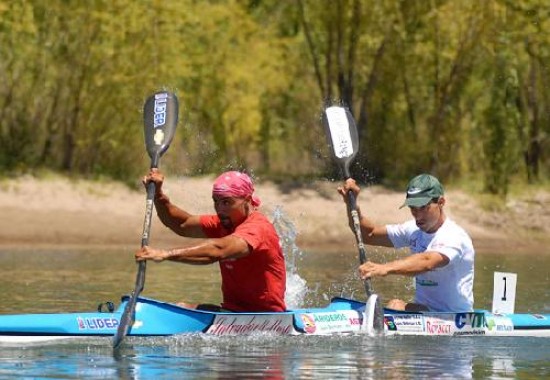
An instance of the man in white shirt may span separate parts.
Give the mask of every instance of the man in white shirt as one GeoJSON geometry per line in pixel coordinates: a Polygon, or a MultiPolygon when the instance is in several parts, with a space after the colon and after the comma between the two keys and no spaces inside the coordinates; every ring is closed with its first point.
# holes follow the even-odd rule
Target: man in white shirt
{"type": "MultiPolygon", "coordinates": [[[[361,232],[365,244],[396,248],[409,247],[412,254],[404,258],[382,264],[368,261],[359,267],[360,278],[381,277],[391,274],[407,275],[416,277],[416,291],[414,303],[397,299],[391,300],[386,306],[391,309],[410,311],[443,311],[464,312],[473,310],[474,250],[471,238],[460,226],[446,216],[444,210],[445,200],[443,187],[437,178],[428,174],[422,174],[413,178],[408,185],[405,203],[401,207],[408,206],[414,219],[402,224],[376,225],[359,211],[361,232]]],[[[358,196],[360,189],[353,179],[349,179],[338,190],[348,203],[347,192],[351,190],[358,196]]],[[[353,231],[352,221],[350,225],[353,231]]]]}

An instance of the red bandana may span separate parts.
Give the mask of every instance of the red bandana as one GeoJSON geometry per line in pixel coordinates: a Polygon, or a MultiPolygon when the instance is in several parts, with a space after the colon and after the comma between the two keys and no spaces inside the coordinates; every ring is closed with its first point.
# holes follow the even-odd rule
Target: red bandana
{"type": "Polygon", "coordinates": [[[254,186],[250,177],[244,173],[236,171],[229,171],[224,173],[223,173],[214,181],[212,193],[213,195],[225,197],[244,197],[251,196],[252,198],[251,203],[253,207],[258,207],[261,202],[259,198],[254,195],[254,186]]]}

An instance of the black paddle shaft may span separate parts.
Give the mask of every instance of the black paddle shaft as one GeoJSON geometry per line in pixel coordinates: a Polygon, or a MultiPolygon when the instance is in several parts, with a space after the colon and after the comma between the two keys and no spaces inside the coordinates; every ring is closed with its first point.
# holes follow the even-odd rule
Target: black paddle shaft
{"type": "MultiPolygon", "coordinates": [[[[158,168],[160,158],[168,148],[174,136],[178,119],[179,107],[178,100],[175,94],[163,91],[154,94],[147,99],[144,106],[144,131],[146,148],[151,160],[150,168],[158,168]]],[[[140,261],[138,264],[138,271],[134,289],[126,305],[120,320],[116,335],[113,338],[113,346],[116,351],[123,339],[127,334],[133,323],[137,299],[144,287],[146,267],[146,261],[140,261]]],[[[152,213],[154,207],[155,185],[152,181],[146,184],[146,209],[141,244],[142,247],[148,245],[150,234],[152,213]]]]}
{"type": "MultiPolygon", "coordinates": [[[[361,232],[359,214],[357,210],[356,199],[355,195],[352,191],[348,191],[347,195],[350,207],[350,212],[354,227],[354,231],[358,248],[359,254],[359,258],[360,264],[364,264],[367,260],[367,257],[365,245],[363,241],[361,232]]],[[[364,281],[366,293],[368,297],[374,293],[374,291],[370,279],[364,281]]]]}

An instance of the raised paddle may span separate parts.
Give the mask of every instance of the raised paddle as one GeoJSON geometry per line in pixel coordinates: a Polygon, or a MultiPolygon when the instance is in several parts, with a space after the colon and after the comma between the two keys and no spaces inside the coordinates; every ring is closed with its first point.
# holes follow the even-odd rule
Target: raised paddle
{"type": "MultiPolygon", "coordinates": [[[[178,100],[175,94],[163,91],[151,95],[146,101],[144,105],[144,127],[145,143],[148,154],[151,159],[150,168],[158,168],[160,158],[169,147],[175,132],[178,120],[178,100]]],[[[133,324],[135,308],[137,299],[144,287],[146,265],[146,261],[140,261],[138,264],[138,271],[136,279],[135,287],[126,305],[120,320],[116,334],[113,339],[113,348],[117,349],[133,324]]],[[[152,212],[154,205],[155,185],[153,182],[149,182],[146,187],[147,194],[146,199],[146,210],[144,220],[141,247],[148,245],[150,233],[152,212]]]]}
{"type": "MultiPolygon", "coordinates": [[[[352,115],[348,109],[340,106],[328,106],[323,113],[323,122],[331,149],[335,160],[338,164],[342,172],[345,179],[351,178],[349,167],[358,152],[358,134],[356,125],[352,115]]],[[[367,321],[366,325],[368,330],[372,326],[376,332],[383,332],[383,321],[384,317],[382,308],[378,296],[374,292],[370,279],[365,279],[364,284],[368,299],[365,311],[367,321]]],[[[359,260],[361,264],[365,263],[367,260],[366,250],[364,245],[360,228],[360,222],[354,193],[350,190],[347,194],[349,204],[349,208],[352,220],[357,244],[359,252],[359,260]]]]}

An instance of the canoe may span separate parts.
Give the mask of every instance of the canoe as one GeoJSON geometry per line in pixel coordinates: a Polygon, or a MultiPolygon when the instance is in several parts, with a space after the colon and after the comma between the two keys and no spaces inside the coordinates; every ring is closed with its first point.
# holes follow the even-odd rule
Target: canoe
{"type": "MultiPolygon", "coordinates": [[[[140,296],[137,301],[134,322],[129,331],[128,336],[142,337],[169,336],[181,334],[207,334],[217,336],[263,334],[288,335],[317,335],[373,332],[372,326],[367,325],[369,311],[364,302],[340,297],[333,298],[326,307],[297,309],[285,312],[259,313],[231,313],[202,311],[181,307],[177,305],[140,296]]],[[[550,314],[495,314],[485,310],[463,313],[437,313],[433,312],[415,313],[399,312],[386,309],[384,314],[384,334],[395,335],[460,336],[550,336],[550,314]]],[[[5,343],[39,342],[60,339],[95,337],[111,337],[115,334],[123,311],[129,297],[124,295],[118,308],[112,311],[100,312],[0,315],[0,342],[5,343]]]]}
{"type": "MultiPolygon", "coordinates": [[[[515,313],[515,295],[517,275],[513,273],[495,272],[492,310],[476,310],[472,312],[403,312],[384,308],[383,328],[374,329],[374,312],[377,295],[372,294],[367,302],[341,297],[334,297],[327,306],[316,308],[300,308],[282,312],[243,313],[203,311],[181,307],[177,305],[144,297],[137,297],[133,322],[128,331],[128,336],[139,337],[171,336],[185,334],[205,334],[217,336],[249,335],[254,334],[301,335],[356,334],[439,336],[521,336],[550,337],[550,314],[515,313]]],[[[4,315],[0,315],[0,343],[28,343],[62,339],[93,337],[114,337],[130,297],[124,295],[117,309],[111,304],[105,312],[101,306],[94,312],[4,315]]]]}

